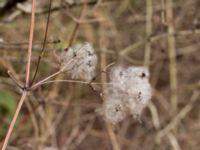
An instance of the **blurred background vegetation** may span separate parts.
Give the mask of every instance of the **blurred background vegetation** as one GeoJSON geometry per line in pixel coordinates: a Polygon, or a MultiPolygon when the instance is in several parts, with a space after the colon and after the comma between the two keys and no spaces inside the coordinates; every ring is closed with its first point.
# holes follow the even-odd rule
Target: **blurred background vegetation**
{"type": "MultiPolygon", "coordinates": [[[[8,149],[25,150],[47,150],[48,148],[62,150],[94,150],[120,150],[152,150],[156,149],[163,150],[173,149],[178,150],[199,150],[200,144],[200,103],[199,99],[200,79],[200,0],[99,0],[52,0],[52,8],[45,52],[40,65],[36,82],[50,75],[58,70],[59,66],[57,54],[68,46],[87,41],[92,43],[99,57],[98,76],[95,81],[107,81],[106,74],[99,73],[106,65],[113,62],[121,64],[140,66],[144,65],[149,67],[154,94],[150,104],[141,115],[142,124],[130,117],[118,125],[114,127],[106,123],[96,111],[102,104],[102,98],[87,85],[71,83],[54,83],[42,86],[29,94],[15,126],[8,149]]],[[[8,75],[6,71],[10,70],[17,79],[24,82],[26,66],[31,9],[31,1],[21,0],[0,0],[0,115],[0,148],[20,97],[20,90],[8,75]]],[[[34,40],[31,72],[33,76],[44,39],[49,4],[49,0],[37,1],[36,28],[34,34],[34,40]]],[[[70,79],[67,75],[62,74],[55,79],[70,79]]],[[[100,92],[107,87],[95,86],[96,90],[100,92]]]]}

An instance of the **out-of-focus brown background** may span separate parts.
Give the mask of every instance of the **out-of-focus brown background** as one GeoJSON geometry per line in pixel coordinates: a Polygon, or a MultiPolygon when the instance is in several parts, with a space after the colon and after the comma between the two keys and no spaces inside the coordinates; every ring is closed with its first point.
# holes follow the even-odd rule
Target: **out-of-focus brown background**
{"type": "MultiPolygon", "coordinates": [[[[200,0],[91,0],[53,0],[46,46],[44,55],[41,62],[36,80],[36,82],[50,75],[58,70],[59,66],[57,54],[70,44],[74,45],[86,41],[92,43],[99,57],[96,82],[107,81],[106,74],[100,72],[107,64],[112,63],[140,66],[148,66],[151,74],[150,81],[154,91],[152,99],[148,106],[141,115],[142,123],[129,117],[118,125],[114,126],[107,124],[102,117],[96,112],[103,102],[99,95],[104,87],[95,85],[96,92],[87,85],[74,83],[58,83],[46,84],[29,94],[19,116],[9,143],[8,150],[56,150],[120,150],[190,150],[199,150],[200,144],[200,103],[199,99],[200,77],[200,0]]],[[[0,106],[0,146],[2,143],[20,97],[20,91],[8,75],[6,70],[10,70],[17,79],[24,83],[27,55],[31,8],[31,1],[20,2],[0,0],[0,106]],[[6,5],[9,1],[13,5],[6,5]]],[[[49,0],[37,1],[36,29],[34,35],[34,39],[31,74],[33,76],[43,43],[49,4],[49,0]]],[[[71,79],[66,74],[62,74],[54,79],[71,79]]]]}

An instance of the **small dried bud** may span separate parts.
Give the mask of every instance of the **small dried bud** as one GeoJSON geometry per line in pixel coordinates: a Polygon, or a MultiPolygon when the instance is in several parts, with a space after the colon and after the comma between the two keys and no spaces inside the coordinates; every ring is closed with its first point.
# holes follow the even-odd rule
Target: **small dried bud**
{"type": "Polygon", "coordinates": [[[68,72],[74,80],[75,79],[81,79],[89,82],[90,81],[94,78],[95,74],[95,70],[97,63],[97,55],[96,55],[94,50],[90,43],[85,43],[82,45],[77,45],[73,47],[69,48],[61,53],[60,57],[61,67],[62,70],[68,72]]]}
{"type": "Polygon", "coordinates": [[[105,92],[105,99],[106,99],[103,106],[103,113],[107,121],[112,123],[115,124],[123,120],[126,116],[131,115],[135,118],[137,118],[141,115],[142,111],[146,106],[151,98],[152,94],[151,85],[150,87],[149,78],[149,73],[147,69],[143,67],[136,67],[132,66],[132,67],[125,68],[121,67],[113,67],[110,73],[110,83],[106,91],[105,92]],[[119,105],[120,107],[120,111],[116,113],[115,108],[119,105]]]}

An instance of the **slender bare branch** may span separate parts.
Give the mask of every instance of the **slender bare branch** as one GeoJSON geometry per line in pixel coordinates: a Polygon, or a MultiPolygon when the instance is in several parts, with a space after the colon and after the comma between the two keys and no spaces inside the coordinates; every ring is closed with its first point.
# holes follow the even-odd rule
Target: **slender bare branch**
{"type": "Polygon", "coordinates": [[[29,40],[28,55],[28,60],[26,70],[26,87],[30,86],[29,85],[30,73],[31,61],[32,53],[33,37],[34,33],[35,21],[35,10],[36,4],[35,0],[32,0],[32,9],[31,22],[30,31],[29,40]]]}
{"type": "Polygon", "coordinates": [[[47,19],[46,26],[45,30],[46,28],[44,37],[43,46],[41,52],[38,59],[35,72],[32,80],[30,85],[32,85],[33,84],[38,72],[39,67],[41,60],[41,59],[43,56],[45,51],[45,47],[47,39],[48,28],[49,26],[50,16],[51,10],[50,12],[52,4],[52,0],[49,0],[48,16],[47,19]]]}
{"type": "Polygon", "coordinates": [[[16,110],[14,116],[7,132],[3,145],[2,150],[5,150],[8,144],[10,137],[16,121],[22,106],[25,100],[27,94],[28,93],[24,92],[20,100],[16,110]]]}

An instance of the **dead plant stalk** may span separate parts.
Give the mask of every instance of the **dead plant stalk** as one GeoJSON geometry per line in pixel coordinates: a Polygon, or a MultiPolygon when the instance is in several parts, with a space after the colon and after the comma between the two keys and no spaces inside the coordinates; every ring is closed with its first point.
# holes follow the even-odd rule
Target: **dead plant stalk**
{"type": "MultiPolygon", "coordinates": [[[[30,30],[29,39],[28,54],[27,59],[26,72],[26,76],[25,87],[27,88],[29,85],[30,75],[31,63],[32,51],[33,39],[35,24],[35,16],[36,4],[36,0],[32,0],[32,6],[31,21],[30,30]]],[[[25,100],[27,95],[27,91],[25,90],[24,89],[18,105],[15,112],[14,116],[11,122],[5,138],[2,148],[2,150],[5,150],[7,146],[12,132],[18,116],[21,109],[25,100]]]]}
{"type": "Polygon", "coordinates": [[[173,0],[167,0],[166,3],[166,13],[168,28],[168,48],[169,66],[170,82],[171,98],[172,114],[176,114],[177,112],[178,97],[177,96],[177,76],[176,59],[176,48],[175,35],[175,31],[173,23],[173,0]]]}

